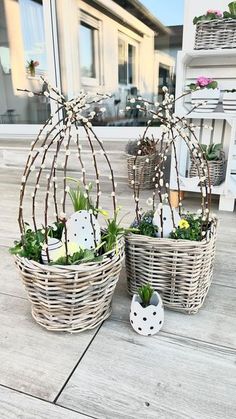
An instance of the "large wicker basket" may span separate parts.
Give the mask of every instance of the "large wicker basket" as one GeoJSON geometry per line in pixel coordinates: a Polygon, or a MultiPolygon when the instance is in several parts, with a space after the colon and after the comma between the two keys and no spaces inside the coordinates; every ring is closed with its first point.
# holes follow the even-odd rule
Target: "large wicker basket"
{"type": "Polygon", "coordinates": [[[137,293],[137,289],[141,286],[147,283],[151,284],[154,289],[161,293],[164,305],[169,308],[189,314],[194,314],[199,310],[204,301],[211,283],[213,270],[213,263],[215,252],[216,227],[208,237],[202,241],[174,240],[167,238],[152,238],[141,235],[133,234],[126,235],[126,266],[127,272],[128,290],[131,295],[137,293]]]}
{"type": "Polygon", "coordinates": [[[138,187],[141,189],[152,189],[154,184],[153,179],[155,176],[155,167],[157,163],[158,159],[157,153],[155,153],[150,155],[140,156],[127,155],[128,180],[129,185],[131,188],[138,187]],[[135,165],[135,181],[134,178],[134,172],[133,168],[135,165]]]}
{"type": "MultiPolygon", "coordinates": [[[[210,183],[212,186],[216,186],[221,184],[224,180],[225,174],[225,155],[223,151],[222,151],[220,156],[220,160],[210,161],[208,161],[209,174],[210,178],[210,183]]],[[[199,176],[198,169],[196,162],[192,160],[189,173],[189,177],[194,177],[199,176]]],[[[201,169],[199,167],[200,175],[203,176],[203,172],[202,174],[201,169]]]]}
{"type": "Polygon", "coordinates": [[[79,265],[73,265],[55,266],[44,265],[28,259],[16,256],[15,261],[18,268],[29,299],[32,305],[32,315],[39,324],[49,330],[56,331],[78,332],[94,328],[111,315],[111,308],[112,298],[119,276],[122,266],[122,262],[124,255],[124,242],[122,238],[119,242],[117,251],[113,251],[105,254],[101,262],[86,263],[79,265]]]}
{"type": "Polygon", "coordinates": [[[196,26],[195,44],[194,49],[198,50],[218,49],[229,49],[236,48],[236,19],[215,19],[217,20],[205,21],[199,21],[196,26]]]}

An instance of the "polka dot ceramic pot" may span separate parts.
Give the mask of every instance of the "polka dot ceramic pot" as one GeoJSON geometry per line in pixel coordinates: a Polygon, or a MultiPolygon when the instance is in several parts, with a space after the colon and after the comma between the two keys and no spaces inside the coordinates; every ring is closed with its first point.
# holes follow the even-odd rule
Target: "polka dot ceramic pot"
{"type": "Polygon", "coordinates": [[[156,292],[154,292],[151,299],[149,306],[145,307],[142,306],[140,297],[138,295],[134,295],[131,303],[130,320],[131,325],[136,332],[142,335],[146,336],[153,335],[160,331],[163,325],[164,319],[164,313],[163,304],[160,295],[156,292]]]}

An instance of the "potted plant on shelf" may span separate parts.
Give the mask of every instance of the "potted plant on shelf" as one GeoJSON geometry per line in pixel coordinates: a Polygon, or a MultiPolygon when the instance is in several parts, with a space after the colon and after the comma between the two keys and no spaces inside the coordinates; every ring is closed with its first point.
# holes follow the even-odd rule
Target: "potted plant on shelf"
{"type": "Polygon", "coordinates": [[[27,69],[31,77],[35,77],[36,71],[36,67],[39,66],[39,61],[29,60],[31,61],[28,61],[27,65],[27,69]]]}
{"type": "Polygon", "coordinates": [[[122,265],[124,254],[123,231],[117,219],[118,213],[116,198],[116,185],[111,164],[102,143],[92,129],[91,121],[94,115],[93,106],[106,97],[100,95],[92,97],[84,92],[74,99],[67,101],[63,95],[44,80],[48,87],[43,93],[34,93],[23,90],[30,95],[45,95],[55,102],[62,116],[53,125],[54,115],[50,116],[36,138],[32,143],[27,159],[21,182],[18,219],[21,237],[11,250],[15,258],[15,262],[27,292],[32,308],[32,314],[37,323],[49,330],[58,331],[78,332],[96,327],[111,314],[112,298],[122,265]],[[100,150],[109,171],[111,201],[113,209],[113,215],[110,219],[101,206],[101,198],[102,190],[96,154],[100,150]],[[88,178],[80,140],[79,127],[84,130],[90,150],[94,169],[94,193],[88,178]],[[75,154],[78,160],[78,172],[82,177],[74,189],[71,183],[75,181],[67,176],[71,155],[75,154]],[[25,198],[30,191],[32,214],[32,226],[26,223],[24,209],[30,205],[25,198]],[[101,230],[99,218],[105,216],[106,228],[101,230]],[[72,141],[75,143],[76,153],[71,149],[72,141]],[[73,208],[67,203],[69,197],[72,202],[73,208]]]}
{"type": "Polygon", "coordinates": [[[236,114],[236,89],[233,89],[229,90],[225,90],[223,94],[223,108],[225,113],[232,114],[236,114]]]}
{"type": "Polygon", "coordinates": [[[138,333],[145,336],[150,336],[155,334],[160,331],[163,325],[164,321],[164,311],[162,301],[160,296],[149,284],[145,284],[137,290],[139,294],[135,294],[132,299],[131,305],[130,316],[130,322],[133,329],[138,333]]]}
{"type": "Polygon", "coordinates": [[[148,283],[161,294],[162,300],[166,307],[189,314],[197,312],[203,304],[212,280],[213,266],[215,247],[217,220],[210,212],[211,192],[207,179],[208,169],[208,164],[197,138],[194,129],[187,118],[177,116],[174,112],[175,101],[164,87],[164,102],[151,111],[152,119],[159,119],[161,132],[159,146],[161,151],[158,163],[156,167],[152,196],[148,198],[147,203],[152,208],[148,211],[140,206],[140,191],[138,187],[134,187],[134,205],[136,217],[131,226],[133,230],[125,235],[126,266],[128,290],[131,295],[136,293],[139,288],[144,282],[143,278],[147,278],[148,283]],[[188,212],[183,210],[180,191],[180,179],[178,155],[176,145],[176,141],[184,141],[193,159],[197,164],[201,197],[201,209],[197,212],[188,212]],[[165,177],[165,166],[169,150],[172,149],[176,174],[176,180],[178,187],[179,205],[177,211],[171,206],[169,185],[165,177]]]}
{"type": "Polygon", "coordinates": [[[140,189],[148,189],[152,188],[153,184],[153,178],[155,171],[155,167],[157,163],[158,157],[156,145],[157,141],[153,138],[144,137],[137,140],[132,140],[128,142],[125,149],[127,158],[128,178],[129,186],[133,189],[135,185],[140,185],[140,189]],[[134,172],[134,166],[135,168],[135,175],[134,172]],[[139,149],[139,153],[137,153],[139,149]]]}
{"type": "Polygon", "coordinates": [[[236,42],[235,38],[236,32],[236,2],[234,1],[228,4],[228,10],[223,12],[219,10],[215,10],[211,9],[207,11],[204,15],[194,17],[193,23],[196,25],[195,44],[194,49],[200,50],[217,49],[222,49],[226,48],[229,49],[236,48],[236,42]]]}
{"type": "MultiPolygon", "coordinates": [[[[206,159],[208,163],[209,172],[207,175],[207,179],[210,178],[210,185],[215,186],[219,185],[223,182],[224,178],[225,160],[225,154],[222,148],[222,143],[212,144],[208,145],[204,144],[201,144],[201,148],[206,159]]],[[[197,168],[197,162],[191,159],[191,164],[189,174],[190,177],[194,177],[198,176],[198,170],[200,170],[200,175],[203,176],[202,170],[197,168]]]]}
{"type": "Polygon", "coordinates": [[[218,82],[210,78],[203,76],[197,78],[196,82],[189,85],[188,86],[191,92],[191,102],[194,108],[194,112],[206,113],[213,112],[218,104],[220,96],[220,91],[218,88],[218,82]]]}

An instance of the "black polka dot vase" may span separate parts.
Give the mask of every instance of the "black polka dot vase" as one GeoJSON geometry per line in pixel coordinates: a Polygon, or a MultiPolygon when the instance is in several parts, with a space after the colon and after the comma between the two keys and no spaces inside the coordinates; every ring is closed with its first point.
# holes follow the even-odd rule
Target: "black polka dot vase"
{"type": "Polygon", "coordinates": [[[140,297],[138,295],[134,295],[132,300],[130,314],[130,321],[131,325],[135,331],[139,334],[146,336],[154,335],[159,332],[163,325],[164,321],[164,313],[163,304],[160,295],[156,292],[154,292],[151,298],[149,306],[145,307],[142,306],[140,297]]]}

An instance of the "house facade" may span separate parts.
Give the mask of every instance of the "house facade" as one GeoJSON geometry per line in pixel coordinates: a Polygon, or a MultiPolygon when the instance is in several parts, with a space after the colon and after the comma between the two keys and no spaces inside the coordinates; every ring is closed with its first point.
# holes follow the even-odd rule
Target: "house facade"
{"type": "Polygon", "coordinates": [[[154,53],[154,38],[169,32],[139,1],[131,0],[24,0],[0,0],[0,135],[25,135],[36,132],[53,110],[53,104],[45,97],[29,97],[17,89],[27,89],[40,92],[42,88],[40,76],[45,76],[54,84],[60,87],[65,95],[70,99],[82,89],[92,92],[110,93],[111,97],[103,106],[102,112],[98,112],[97,125],[112,125],[129,119],[133,116],[127,113],[126,107],[130,98],[141,96],[154,102],[158,96],[158,81],[159,67],[162,62],[171,69],[173,65],[173,59],[162,53],[154,53]]]}

